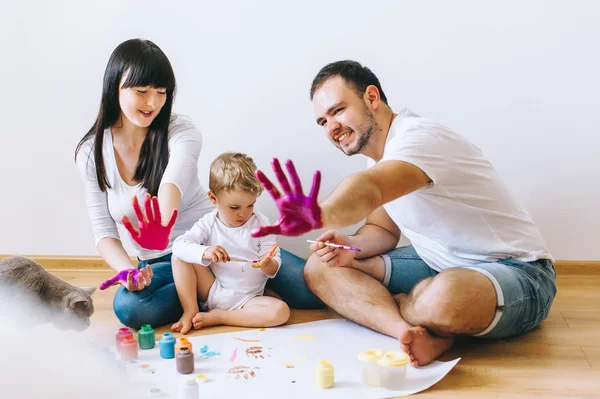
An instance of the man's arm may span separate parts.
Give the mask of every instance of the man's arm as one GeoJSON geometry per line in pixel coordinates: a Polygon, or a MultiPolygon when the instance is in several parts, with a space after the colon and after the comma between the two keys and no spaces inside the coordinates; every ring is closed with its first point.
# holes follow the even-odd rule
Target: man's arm
{"type": "Polygon", "coordinates": [[[382,162],[365,171],[348,176],[342,181],[330,196],[321,203],[323,227],[331,228],[342,227],[357,223],[382,205],[416,190],[428,184],[431,180],[421,169],[412,164],[402,161],[391,160],[382,162]]]}
{"type": "Polygon", "coordinates": [[[364,226],[358,229],[356,233],[349,237],[353,246],[362,250],[356,254],[355,259],[360,259],[369,258],[376,255],[387,252],[395,248],[399,241],[401,236],[401,231],[388,214],[384,208],[380,206],[368,216],[364,226]]]}

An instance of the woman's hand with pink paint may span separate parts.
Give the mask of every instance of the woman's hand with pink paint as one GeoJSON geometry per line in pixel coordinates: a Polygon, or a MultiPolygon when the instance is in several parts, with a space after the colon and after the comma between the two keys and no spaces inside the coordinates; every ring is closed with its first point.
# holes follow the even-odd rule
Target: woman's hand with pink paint
{"type": "Polygon", "coordinates": [[[317,243],[312,243],[308,248],[315,254],[320,257],[321,261],[331,267],[336,267],[347,266],[355,259],[356,252],[352,250],[336,248],[324,245],[325,242],[348,246],[352,246],[352,242],[350,241],[349,237],[342,233],[334,230],[330,230],[322,234],[316,239],[317,243]]]}
{"type": "Polygon", "coordinates": [[[144,215],[138,201],[136,196],[133,197],[133,207],[138,220],[139,231],[135,229],[130,219],[125,214],[121,219],[123,224],[134,240],[143,248],[151,250],[163,250],[168,247],[171,231],[177,218],[178,210],[174,208],[171,218],[166,226],[162,226],[162,217],[157,197],[152,197],[147,193],[145,197],[145,207],[146,215],[144,215]]]}
{"type": "Polygon", "coordinates": [[[280,212],[280,218],[274,225],[257,227],[252,233],[252,237],[260,237],[272,234],[278,234],[286,236],[299,236],[312,230],[321,228],[323,224],[321,210],[317,200],[321,178],[320,171],[315,172],[313,179],[313,185],[308,196],[304,195],[299,177],[291,160],[287,160],[286,164],[292,184],[293,190],[276,157],[272,162],[273,169],[285,195],[283,196],[265,175],[259,170],[256,171],[256,176],[261,183],[270,194],[274,200],[280,212]]]}

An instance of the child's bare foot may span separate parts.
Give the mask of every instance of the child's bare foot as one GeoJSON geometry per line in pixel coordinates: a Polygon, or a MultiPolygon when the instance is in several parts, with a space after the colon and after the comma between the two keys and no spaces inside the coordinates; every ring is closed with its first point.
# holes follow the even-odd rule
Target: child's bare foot
{"type": "Polygon", "coordinates": [[[179,332],[183,334],[187,334],[191,329],[193,325],[193,321],[192,320],[194,316],[195,312],[192,312],[188,313],[184,313],[178,322],[174,323],[171,327],[171,330],[175,332],[179,332]]]}
{"type": "Polygon", "coordinates": [[[204,327],[208,327],[210,326],[223,324],[223,323],[220,317],[220,309],[215,309],[208,312],[199,312],[193,317],[192,322],[195,329],[200,329],[204,327]]]}

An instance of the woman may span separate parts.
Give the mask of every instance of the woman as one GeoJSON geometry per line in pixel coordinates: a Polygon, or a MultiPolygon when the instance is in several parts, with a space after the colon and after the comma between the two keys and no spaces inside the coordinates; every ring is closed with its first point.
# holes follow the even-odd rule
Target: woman
{"type": "MultiPolygon", "coordinates": [[[[159,47],[147,40],[131,39],[120,44],[112,53],[105,71],[100,109],[94,125],[76,146],[75,159],[84,183],[87,206],[97,250],[110,267],[129,276],[126,281],[121,281],[113,302],[115,314],[124,325],[138,329],[143,323],[158,326],[173,323],[181,317],[182,311],[174,284],[171,267],[171,247],[174,240],[214,207],[199,182],[197,164],[202,146],[202,135],[188,119],[171,112],[176,88],[175,77],[169,60],[159,47]],[[121,240],[130,243],[139,261],[137,285],[128,270],[135,270],[121,240]],[[139,207],[138,201],[145,196],[145,216],[139,207]],[[131,226],[131,219],[139,221],[139,232],[131,226]],[[129,233],[120,235],[118,225],[124,227],[129,233]],[[149,204],[149,196],[154,197],[154,207],[149,204]]],[[[321,302],[307,289],[303,279],[304,260],[282,249],[282,269],[277,278],[272,281],[270,288],[292,307],[305,308],[321,307],[321,302]]]]}

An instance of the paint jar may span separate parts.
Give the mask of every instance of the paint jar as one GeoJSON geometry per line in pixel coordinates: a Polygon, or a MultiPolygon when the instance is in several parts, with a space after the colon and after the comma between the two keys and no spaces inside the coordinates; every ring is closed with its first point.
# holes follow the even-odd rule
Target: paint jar
{"type": "Polygon", "coordinates": [[[316,383],[319,388],[328,388],[333,387],[334,383],[334,370],[332,365],[326,360],[321,360],[318,365],[316,371],[316,383]]]}
{"type": "Polygon", "coordinates": [[[162,337],[159,342],[159,348],[160,356],[165,359],[170,359],[175,357],[175,346],[176,340],[171,333],[164,333],[162,337]]]}
{"type": "Polygon", "coordinates": [[[362,364],[362,380],[364,384],[370,386],[377,387],[381,386],[380,364],[378,364],[378,360],[383,357],[385,352],[380,349],[370,349],[359,353],[358,358],[362,364]]]}
{"type": "Polygon", "coordinates": [[[120,345],[121,360],[126,361],[134,359],[138,359],[138,346],[133,335],[129,335],[124,337],[120,345]]]}
{"type": "Polygon", "coordinates": [[[380,366],[381,384],[385,389],[396,390],[402,389],[406,378],[406,373],[407,367],[410,362],[409,356],[405,353],[401,351],[388,351],[377,361],[380,366]]]}
{"type": "Polygon", "coordinates": [[[180,381],[178,392],[178,399],[199,399],[199,388],[196,382],[192,379],[187,379],[187,378],[180,381]]]}
{"type": "Polygon", "coordinates": [[[191,374],[194,370],[194,354],[190,349],[186,348],[181,348],[179,352],[177,353],[176,358],[176,367],[178,372],[182,374],[191,374]]]}
{"type": "Polygon", "coordinates": [[[120,328],[115,338],[116,347],[117,351],[120,351],[120,345],[124,337],[129,336],[129,335],[133,336],[133,333],[127,328],[120,328]]]}
{"type": "Polygon", "coordinates": [[[188,348],[191,352],[192,350],[192,345],[186,337],[182,337],[178,339],[176,344],[175,347],[175,354],[177,354],[181,348],[188,348]]]}
{"type": "Polygon", "coordinates": [[[138,333],[138,341],[140,349],[151,349],[155,347],[155,332],[149,324],[143,324],[141,328],[138,333]]]}

